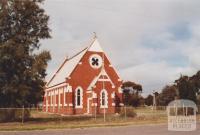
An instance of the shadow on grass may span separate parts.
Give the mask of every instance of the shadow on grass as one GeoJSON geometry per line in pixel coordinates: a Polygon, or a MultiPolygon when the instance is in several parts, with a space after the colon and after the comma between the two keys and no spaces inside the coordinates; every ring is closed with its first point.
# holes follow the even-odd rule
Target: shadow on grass
{"type": "Polygon", "coordinates": [[[48,122],[60,122],[62,121],[69,122],[67,121],[72,122],[76,121],[74,122],[81,121],[88,121],[94,119],[92,116],[59,116],[57,117],[42,118],[30,118],[25,121],[26,122],[33,122],[35,123],[40,122],[38,123],[45,122],[43,123],[48,122]]]}

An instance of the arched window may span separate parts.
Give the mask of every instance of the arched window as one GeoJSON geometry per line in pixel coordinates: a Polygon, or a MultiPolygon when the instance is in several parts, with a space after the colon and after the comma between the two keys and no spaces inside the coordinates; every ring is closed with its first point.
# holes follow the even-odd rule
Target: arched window
{"type": "Polygon", "coordinates": [[[102,106],[105,106],[105,92],[103,90],[102,95],[102,104],[101,102],[102,106]]]}
{"type": "Polygon", "coordinates": [[[80,104],[81,97],[80,93],[80,89],[78,89],[77,92],[77,106],[80,106],[81,102],[80,104]]]}
{"type": "Polygon", "coordinates": [[[108,106],[108,95],[106,90],[105,89],[101,91],[100,96],[100,102],[101,108],[107,108],[108,106]]]}
{"type": "Polygon", "coordinates": [[[82,108],[83,104],[82,106],[83,95],[83,92],[81,87],[78,87],[75,92],[75,104],[76,108],[82,108]]]}

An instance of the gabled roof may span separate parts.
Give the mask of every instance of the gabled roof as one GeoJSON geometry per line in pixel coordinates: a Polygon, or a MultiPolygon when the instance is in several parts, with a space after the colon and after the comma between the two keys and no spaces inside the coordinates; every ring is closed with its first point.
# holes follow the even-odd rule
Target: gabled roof
{"type": "Polygon", "coordinates": [[[99,43],[96,37],[95,37],[89,46],[84,49],[72,57],[68,59],[66,58],[59,68],[47,84],[47,87],[55,86],[56,85],[64,82],[67,77],[69,77],[77,65],[80,61],[81,59],[87,51],[103,52],[102,48],[101,48],[99,43]]]}

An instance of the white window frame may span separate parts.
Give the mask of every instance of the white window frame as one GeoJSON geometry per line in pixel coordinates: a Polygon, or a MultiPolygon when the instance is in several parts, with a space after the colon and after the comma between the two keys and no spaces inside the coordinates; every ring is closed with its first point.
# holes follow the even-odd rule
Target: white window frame
{"type": "Polygon", "coordinates": [[[51,106],[51,92],[48,92],[48,96],[47,101],[48,99],[47,106],[51,106]],[[49,102],[50,102],[50,103],[49,104],[49,102]]]}
{"type": "Polygon", "coordinates": [[[59,99],[58,88],[55,90],[54,97],[54,105],[57,106],[58,106],[59,103],[57,105],[57,99],[58,101],[59,102],[59,99]],[[57,98],[58,95],[58,100],[57,98]]]}
{"type": "Polygon", "coordinates": [[[75,108],[83,108],[83,90],[80,86],[76,88],[75,91],[75,108]],[[80,105],[77,105],[77,93],[79,89],[80,91],[80,105]]]}
{"type": "Polygon", "coordinates": [[[51,106],[55,106],[53,105],[54,101],[53,103],[54,97],[53,99],[54,94],[53,93],[53,89],[51,92],[51,106]]]}
{"type": "Polygon", "coordinates": [[[89,58],[89,62],[91,67],[95,69],[97,69],[101,67],[103,62],[102,57],[100,55],[96,54],[92,54],[89,58]],[[97,65],[92,65],[92,58],[95,58],[99,60],[99,61],[98,65],[99,63],[98,67],[97,65]]]}
{"type": "MultiPolygon", "coordinates": [[[[61,99],[61,94],[63,94],[63,87],[62,87],[60,88],[59,89],[59,106],[63,106],[63,101],[61,99]]],[[[63,99],[63,98],[62,97],[62,99],[63,99]]]]}
{"type": "Polygon", "coordinates": [[[67,87],[69,86],[65,86],[63,89],[63,94],[64,102],[64,106],[67,106],[66,100],[67,102],[67,95],[66,97],[67,91],[67,87]]]}
{"type": "Polygon", "coordinates": [[[101,90],[100,95],[100,108],[108,108],[108,93],[106,89],[102,89],[104,90],[101,90]],[[105,105],[102,105],[102,93],[105,92],[105,105]]]}

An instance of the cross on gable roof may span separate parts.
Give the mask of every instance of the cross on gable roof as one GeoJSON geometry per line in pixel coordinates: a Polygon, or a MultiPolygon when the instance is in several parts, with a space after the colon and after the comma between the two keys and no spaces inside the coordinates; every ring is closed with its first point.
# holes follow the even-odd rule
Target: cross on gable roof
{"type": "Polygon", "coordinates": [[[47,87],[51,87],[61,83],[65,82],[66,78],[68,78],[71,74],[80,61],[81,59],[87,51],[102,52],[103,52],[103,51],[96,37],[97,36],[95,36],[92,41],[90,45],[72,57],[68,59],[66,58],[64,61],[53,76],[47,84],[47,87]]]}

